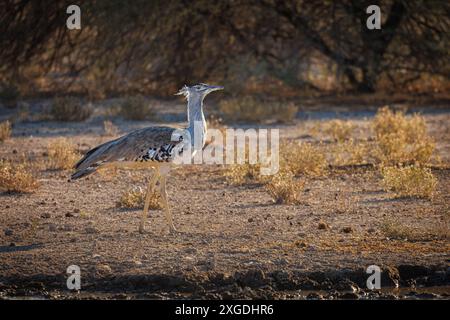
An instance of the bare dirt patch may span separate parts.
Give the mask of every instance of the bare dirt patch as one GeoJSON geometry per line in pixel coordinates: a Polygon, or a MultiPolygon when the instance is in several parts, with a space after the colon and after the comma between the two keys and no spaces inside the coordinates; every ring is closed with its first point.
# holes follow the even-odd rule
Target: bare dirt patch
{"type": "MultiPolygon", "coordinates": [[[[263,186],[247,184],[238,186],[229,185],[222,166],[183,166],[172,171],[167,190],[179,233],[169,235],[162,211],[152,209],[145,235],[137,232],[140,210],[117,208],[116,203],[124,192],[133,187],[145,187],[150,171],[107,171],[76,182],[67,182],[71,171],[48,169],[45,164],[48,159],[47,146],[61,136],[76,144],[80,153],[111,138],[103,135],[103,118],[99,116],[83,123],[23,122],[14,124],[12,137],[0,145],[0,157],[12,161],[24,159],[33,163],[40,187],[31,194],[4,193],[0,195],[0,290],[4,296],[45,294],[49,298],[75,297],[66,290],[66,268],[73,264],[80,266],[82,274],[82,291],[99,296],[101,291],[111,298],[124,298],[132,294],[145,298],[181,298],[187,296],[197,298],[298,298],[303,296],[299,290],[354,291],[361,297],[371,298],[370,293],[352,289],[348,281],[361,288],[365,286],[365,267],[374,264],[379,265],[384,272],[383,280],[386,285],[415,286],[449,286],[450,241],[448,236],[450,199],[450,137],[449,130],[450,112],[429,112],[424,115],[431,136],[436,140],[436,151],[442,161],[431,168],[438,180],[437,193],[432,199],[398,198],[382,189],[380,172],[368,165],[330,166],[325,176],[307,177],[297,205],[276,204],[263,186]],[[388,219],[415,231],[415,238],[392,238],[382,229],[388,219]]],[[[283,137],[314,143],[322,140],[332,146],[335,142],[318,133],[311,135],[315,126],[328,117],[325,112],[304,113],[294,124],[278,126],[283,137]]],[[[336,115],[351,120],[355,127],[353,139],[369,139],[369,120],[373,114],[363,113],[336,115]]],[[[151,124],[150,122],[113,121],[121,133],[151,124]]]]}

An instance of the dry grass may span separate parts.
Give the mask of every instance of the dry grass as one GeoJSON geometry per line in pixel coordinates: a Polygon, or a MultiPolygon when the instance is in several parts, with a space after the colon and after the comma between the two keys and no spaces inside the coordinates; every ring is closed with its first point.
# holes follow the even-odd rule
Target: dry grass
{"type": "Polygon", "coordinates": [[[450,238],[450,232],[448,226],[444,224],[438,223],[431,227],[425,228],[415,228],[411,226],[405,224],[395,219],[387,218],[382,221],[380,225],[380,229],[385,236],[390,239],[397,240],[421,241],[438,240],[445,240],[450,238]]]}
{"type": "Polygon", "coordinates": [[[367,163],[371,153],[370,146],[365,142],[360,141],[356,141],[351,138],[349,140],[343,141],[336,144],[330,147],[331,151],[329,160],[330,164],[337,166],[341,166],[356,165],[360,164],[367,163]]]}
{"type": "Polygon", "coordinates": [[[410,117],[406,117],[403,112],[393,112],[388,107],[384,107],[377,112],[372,125],[374,130],[377,143],[377,156],[381,163],[385,165],[406,164],[419,164],[424,165],[428,163],[435,148],[435,143],[427,134],[425,121],[423,117],[416,115],[410,117]]]}
{"type": "Polygon", "coordinates": [[[117,126],[114,125],[111,121],[107,120],[106,119],[103,123],[103,127],[104,135],[107,136],[115,136],[119,134],[119,130],[117,126]]]}
{"type": "Polygon", "coordinates": [[[292,122],[299,108],[295,104],[291,103],[265,102],[260,101],[252,97],[248,96],[247,97],[236,99],[232,99],[221,101],[219,107],[222,114],[227,121],[236,122],[244,122],[263,123],[269,120],[281,123],[285,123],[292,122]]]}
{"type": "Polygon", "coordinates": [[[386,190],[392,191],[399,197],[407,197],[430,198],[434,195],[437,185],[437,180],[429,168],[420,167],[418,166],[408,166],[404,167],[383,167],[381,171],[383,178],[382,182],[386,190]]]}
{"type": "Polygon", "coordinates": [[[325,155],[319,148],[310,143],[300,142],[302,143],[294,142],[285,142],[281,148],[281,157],[280,155],[281,166],[287,168],[296,176],[300,175],[319,176],[325,174],[327,167],[327,163],[325,155]]]}
{"type": "Polygon", "coordinates": [[[80,100],[76,98],[72,97],[59,97],[54,99],[49,112],[52,119],[58,121],[62,121],[66,122],[73,121],[83,121],[87,119],[92,115],[93,111],[91,106],[85,104],[80,100]]]}
{"type": "MultiPolygon", "coordinates": [[[[145,198],[146,194],[140,187],[130,190],[129,190],[122,194],[120,198],[116,203],[116,207],[120,208],[137,209],[143,209],[145,202],[145,198]]],[[[151,196],[149,205],[149,209],[155,210],[156,209],[162,209],[160,202],[160,195],[155,192],[151,194],[151,196]]]]}
{"type": "Polygon", "coordinates": [[[328,135],[335,141],[339,142],[343,142],[350,139],[353,131],[355,129],[355,125],[350,121],[345,121],[337,119],[336,120],[332,120],[325,123],[324,126],[324,133],[328,135]]]}
{"type": "Polygon", "coordinates": [[[156,113],[153,106],[141,95],[131,97],[127,97],[121,105],[120,114],[122,117],[128,120],[151,120],[155,118],[156,113]]]}
{"type": "Polygon", "coordinates": [[[28,168],[24,163],[15,165],[7,161],[0,160],[0,190],[6,192],[10,192],[27,193],[32,192],[38,188],[39,184],[36,179],[28,168]]]}
{"type": "Polygon", "coordinates": [[[300,203],[300,193],[304,187],[304,182],[296,180],[293,173],[286,170],[282,170],[272,177],[269,182],[265,185],[266,189],[276,203],[281,204],[296,204],[300,203]]]}
{"type": "Polygon", "coordinates": [[[3,142],[11,136],[12,129],[11,124],[8,120],[7,121],[1,122],[0,125],[0,142],[3,142]]]}
{"type": "Polygon", "coordinates": [[[47,150],[49,161],[48,167],[51,169],[71,169],[79,158],[79,154],[78,154],[74,145],[65,138],[59,138],[48,145],[47,150]]]}
{"type": "Polygon", "coordinates": [[[412,227],[402,224],[395,220],[391,219],[386,219],[380,224],[380,229],[385,236],[390,239],[401,240],[414,240],[417,236],[417,232],[412,227]]]}
{"type": "Polygon", "coordinates": [[[262,182],[264,178],[260,174],[260,164],[253,164],[245,163],[243,164],[237,164],[231,165],[226,167],[224,174],[227,181],[231,184],[236,185],[253,184],[262,182]]]}

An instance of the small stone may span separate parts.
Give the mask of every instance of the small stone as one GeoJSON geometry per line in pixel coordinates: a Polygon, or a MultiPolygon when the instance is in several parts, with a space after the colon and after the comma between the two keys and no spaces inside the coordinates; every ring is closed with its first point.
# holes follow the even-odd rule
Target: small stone
{"type": "Polygon", "coordinates": [[[436,299],[440,297],[437,294],[425,292],[424,293],[420,293],[416,295],[416,298],[423,299],[436,299]]]}
{"type": "Polygon", "coordinates": [[[13,242],[12,242],[8,245],[11,247],[15,247],[17,245],[13,242]]]}
{"type": "Polygon", "coordinates": [[[92,227],[86,227],[85,230],[86,233],[90,234],[94,234],[99,232],[96,228],[92,227]]]}
{"type": "Polygon", "coordinates": [[[6,229],[5,228],[4,233],[6,236],[10,236],[13,235],[13,231],[10,229],[6,229]]]}
{"type": "Polygon", "coordinates": [[[349,226],[343,228],[342,229],[341,231],[345,233],[351,233],[353,232],[353,228],[349,226]]]}
{"type": "Polygon", "coordinates": [[[254,219],[253,218],[249,218],[248,221],[249,223],[250,221],[250,223],[254,221],[254,219]]]}
{"type": "Polygon", "coordinates": [[[355,300],[359,299],[359,295],[357,293],[353,292],[347,292],[342,294],[338,297],[341,299],[350,300],[355,300]]]}
{"type": "Polygon", "coordinates": [[[69,212],[68,211],[65,215],[65,217],[74,217],[73,213],[69,212]]]}
{"type": "Polygon", "coordinates": [[[274,260],[274,263],[277,265],[285,265],[289,264],[289,261],[287,259],[283,258],[278,258],[274,260]]]}
{"type": "Polygon", "coordinates": [[[105,264],[100,264],[96,266],[96,269],[98,273],[105,274],[110,274],[112,271],[111,267],[109,265],[105,264]]]}
{"type": "Polygon", "coordinates": [[[323,296],[317,293],[311,293],[307,295],[306,299],[311,300],[323,300],[323,296]]]}
{"type": "Polygon", "coordinates": [[[41,217],[42,218],[46,219],[51,218],[51,214],[47,212],[46,212],[42,214],[41,217]]]}
{"type": "Polygon", "coordinates": [[[326,223],[322,221],[320,223],[319,221],[318,228],[320,230],[326,230],[330,229],[329,225],[326,223]]]}
{"type": "Polygon", "coordinates": [[[74,213],[80,213],[80,209],[76,208],[74,209],[74,213]]]}
{"type": "Polygon", "coordinates": [[[309,245],[304,241],[295,241],[295,245],[298,247],[303,248],[305,248],[309,245]]]}
{"type": "Polygon", "coordinates": [[[373,228],[369,228],[367,232],[370,233],[374,233],[376,230],[373,228]]]}
{"type": "Polygon", "coordinates": [[[60,230],[65,231],[72,231],[75,229],[70,225],[67,224],[65,225],[64,226],[60,228],[60,230]]]}
{"type": "Polygon", "coordinates": [[[197,249],[195,248],[187,248],[183,251],[188,254],[193,254],[197,253],[197,249]]]}

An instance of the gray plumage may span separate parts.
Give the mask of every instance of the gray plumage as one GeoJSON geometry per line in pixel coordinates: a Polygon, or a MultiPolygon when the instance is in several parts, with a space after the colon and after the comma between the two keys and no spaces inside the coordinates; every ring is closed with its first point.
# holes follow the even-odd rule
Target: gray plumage
{"type": "Polygon", "coordinates": [[[149,161],[164,162],[170,161],[173,157],[173,153],[176,149],[175,146],[181,141],[171,141],[172,135],[177,128],[158,126],[136,130],[118,139],[107,142],[96,147],[87,152],[85,156],[75,165],[76,172],[70,178],[77,179],[92,173],[96,171],[101,165],[108,162],[123,161],[130,161],[145,162],[149,161]]]}
{"type": "MultiPolygon", "coordinates": [[[[85,155],[75,166],[76,172],[72,174],[71,179],[75,180],[93,173],[104,164],[108,163],[129,161],[140,162],[170,162],[174,156],[174,152],[181,152],[183,147],[177,148],[182,139],[173,139],[172,134],[181,128],[162,126],[156,126],[137,130],[119,138],[100,145],[88,151],[85,155]]],[[[203,99],[208,93],[224,88],[217,86],[211,86],[204,84],[199,84],[191,87],[184,86],[177,94],[186,96],[188,101],[187,111],[189,125],[186,129],[193,138],[194,134],[194,126],[195,122],[202,123],[202,141],[202,145],[204,144],[206,135],[206,123],[203,112],[203,99]]]]}

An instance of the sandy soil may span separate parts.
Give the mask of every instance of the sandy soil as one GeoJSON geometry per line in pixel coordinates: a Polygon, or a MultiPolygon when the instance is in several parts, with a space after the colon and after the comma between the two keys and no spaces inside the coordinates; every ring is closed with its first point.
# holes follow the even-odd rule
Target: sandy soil
{"type": "MultiPolygon", "coordinates": [[[[68,183],[69,171],[54,171],[45,169],[46,145],[59,136],[69,137],[83,151],[112,138],[102,136],[102,115],[84,123],[24,122],[15,124],[12,138],[0,145],[0,158],[15,160],[23,153],[26,157],[43,165],[37,174],[42,187],[32,194],[0,194],[0,296],[27,295],[47,295],[51,298],[76,297],[66,290],[66,267],[75,264],[81,267],[82,291],[98,295],[106,291],[106,297],[124,298],[138,291],[145,298],[177,298],[181,297],[208,298],[298,298],[302,296],[298,289],[352,291],[358,286],[363,287],[367,276],[363,270],[374,263],[383,269],[383,284],[406,286],[444,286],[444,298],[450,294],[449,238],[432,236],[414,241],[388,239],[379,228],[386,218],[392,218],[406,225],[429,230],[448,228],[450,201],[450,133],[449,128],[450,112],[442,110],[424,113],[430,133],[437,141],[437,152],[442,159],[442,167],[432,170],[439,180],[438,193],[433,200],[398,199],[381,188],[379,174],[373,168],[332,168],[327,176],[308,180],[300,205],[276,205],[261,185],[232,186],[224,179],[222,166],[184,166],[171,171],[168,191],[178,233],[169,235],[162,211],[151,211],[145,235],[137,232],[140,210],[123,210],[115,205],[121,193],[133,186],[144,186],[151,173],[144,171],[120,171],[115,174],[96,174],[86,179],[68,183]],[[320,221],[326,222],[331,229],[318,229],[320,221]],[[344,227],[351,227],[351,232],[342,232],[344,227]]],[[[294,125],[279,126],[282,136],[317,142],[322,137],[309,133],[318,122],[335,117],[352,119],[358,125],[357,138],[367,136],[371,112],[303,112],[294,125]]],[[[129,122],[113,120],[123,133],[135,128],[151,125],[151,122],[129,122]]],[[[177,121],[183,118],[181,106],[177,106],[164,119],[177,121]]]]}

